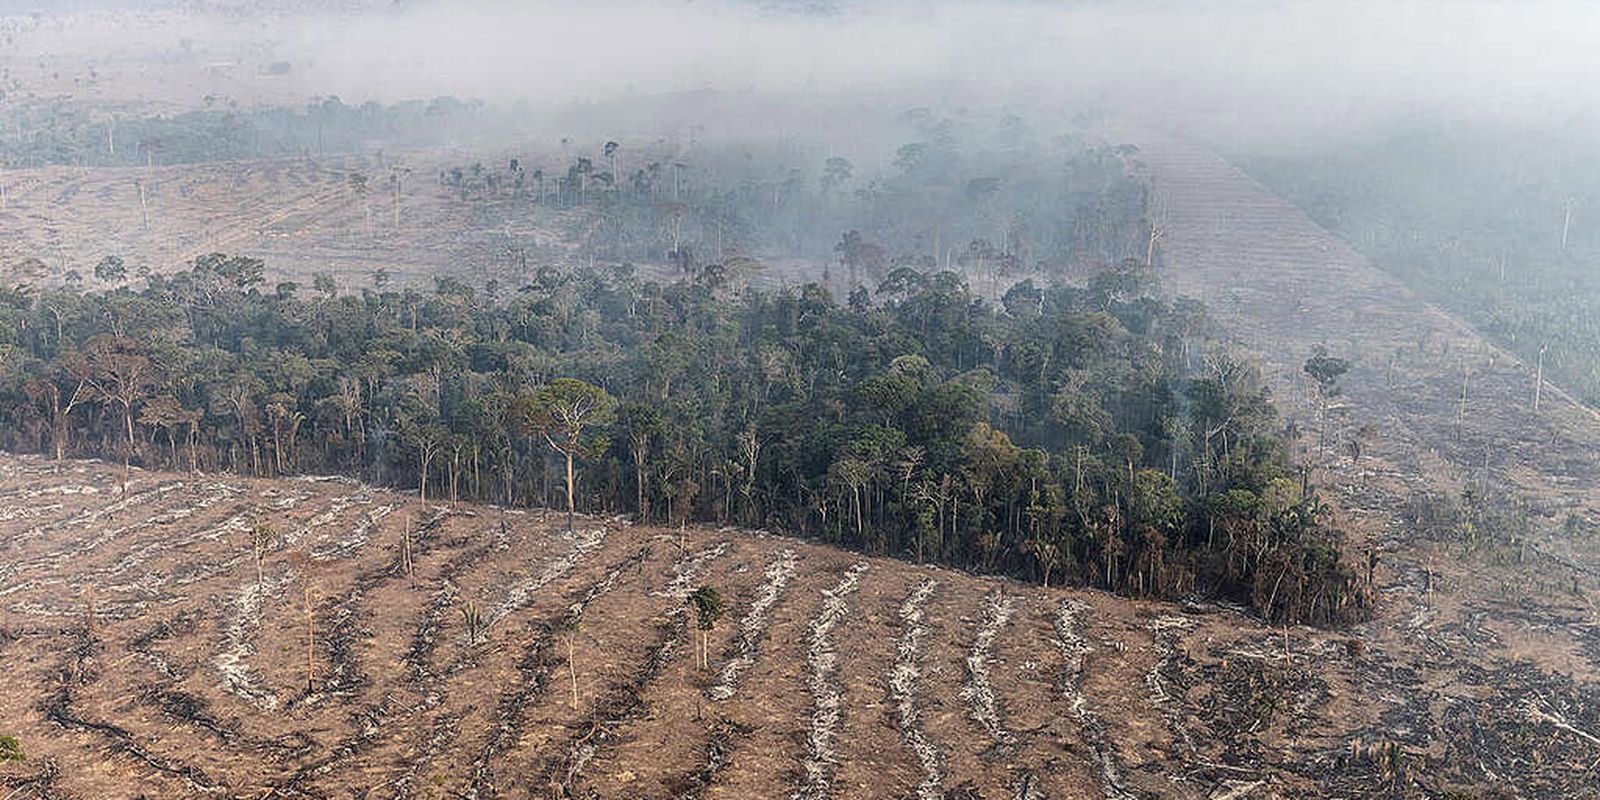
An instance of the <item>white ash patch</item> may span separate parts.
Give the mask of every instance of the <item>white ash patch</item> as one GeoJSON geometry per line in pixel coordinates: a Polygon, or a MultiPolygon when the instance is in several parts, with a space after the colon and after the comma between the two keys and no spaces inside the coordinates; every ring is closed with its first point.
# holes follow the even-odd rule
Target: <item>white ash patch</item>
{"type": "Polygon", "coordinates": [[[354,557],[369,541],[379,522],[393,512],[398,507],[394,504],[386,504],[369,510],[357,524],[350,529],[347,535],[323,545],[312,551],[312,558],[321,561],[329,561],[354,557]]]}
{"type": "Polygon", "coordinates": [[[985,616],[966,658],[968,679],[959,694],[969,703],[971,717],[986,730],[996,744],[1005,747],[1013,747],[1016,743],[1015,735],[1004,726],[1000,704],[995,694],[991,679],[991,665],[994,643],[1001,629],[1007,624],[1014,613],[1016,600],[995,590],[985,601],[985,616]]]}
{"type": "Polygon", "coordinates": [[[8,506],[0,509],[0,522],[6,522],[18,520],[30,520],[42,517],[65,508],[63,503],[51,503],[22,506],[8,506]]]}
{"type": "Polygon", "coordinates": [[[563,539],[570,542],[570,547],[563,555],[549,562],[535,575],[512,588],[508,595],[486,620],[486,629],[493,628],[497,623],[527,606],[538,591],[565,575],[585,557],[601,547],[607,535],[607,528],[586,529],[563,535],[563,539]]]}
{"type": "MultiPolygon", "coordinates": [[[[128,536],[137,534],[156,526],[172,524],[187,518],[197,511],[208,508],[232,496],[225,486],[217,484],[211,493],[199,499],[188,508],[168,510],[122,526],[105,529],[93,537],[72,542],[45,555],[0,567],[0,584],[21,573],[55,569],[79,560],[109,543],[128,536]]],[[[1,597],[29,584],[25,583],[0,590],[1,597]]],[[[133,548],[133,552],[148,551],[157,545],[144,548],[133,548]]],[[[103,569],[94,574],[104,574],[103,569]]]]}
{"type": "Polygon", "coordinates": [[[280,703],[275,693],[261,685],[247,661],[256,651],[254,640],[267,599],[281,594],[294,579],[290,574],[265,578],[259,585],[253,580],[243,585],[225,624],[222,649],[213,661],[221,675],[223,688],[264,711],[276,710],[280,703]]]}
{"type": "Polygon", "coordinates": [[[180,489],[185,485],[183,481],[173,481],[156,485],[152,488],[131,494],[98,508],[83,511],[67,519],[18,533],[0,542],[0,549],[9,549],[37,539],[49,536],[62,530],[79,528],[110,517],[125,510],[157,501],[172,492],[180,489]]]}
{"type": "Polygon", "coordinates": [[[684,599],[694,592],[697,584],[709,567],[711,562],[722,556],[729,547],[729,542],[721,542],[694,554],[686,554],[675,563],[674,568],[676,574],[674,580],[665,588],[651,595],[684,599]]]}
{"type": "Polygon", "coordinates": [[[1145,676],[1145,682],[1150,691],[1151,702],[1161,711],[1171,732],[1181,741],[1187,751],[1192,754],[1196,752],[1196,748],[1188,732],[1174,698],[1167,689],[1163,673],[1177,657],[1178,634],[1193,627],[1194,621],[1185,617],[1163,616],[1151,621],[1148,627],[1153,632],[1157,651],[1159,657],[1145,676]]]}
{"type": "Polygon", "coordinates": [[[923,770],[923,778],[915,790],[919,800],[941,800],[944,796],[942,785],[942,759],[939,750],[926,736],[921,728],[917,694],[921,673],[921,643],[926,631],[924,624],[925,606],[938,584],[932,578],[924,580],[907,598],[898,611],[903,629],[897,643],[897,659],[890,673],[889,686],[890,694],[896,705],[896,721],[903,740],[918,758],[923,770]]]}
{"type": "Polygon", "coordinates": [[[1082,679],[1085,660],[1092,648],[1080,633],[1084,616],[1093,609],[1087,604],[1075,599],[1066,599],[1060,604],[1054,626],[1056,637],[1055,643],[1063,658],[1064,664],[1058,687],[1062,694],[1098,769],[1102,793],[1108,800],[1133,800],[1135,795],[1123,788],[1121,776],[1114,755],[1106,740],[1103,723],[1088,705],[1088,701],[1082,691],[1082,679]]]}
{"type": "Polygon", "coordinates": [[[737,654],[725,663],[720,675],[718,684],[709,691],[711,700],[725,701],[736,693],[738,679],[753,663],[770,624],[770,615],[796,572],[797,556],[793,550],[787,548],[779,552],[764,574],[765,580],[745,617],[741,620],[737,654]]]}
{"type": "Polygon", "coordinates": [[[834,749],[838,726],[843,716],[842,693],[837,681],[838,655],[832,640],[832,632],[846,617],[848,610],[847,598],[854,593],[869,567],[868,562],[858,562],[849,568],[839,582],[832,589],[824,590],[822,608],[809,625],[806,656],[809,669],[807,684],[814,704],[806,741],[807,755],[802,765],[802,786],[790,796],[794,800],[824,800],[831,797],[831,779],[838,756],[834,749]]]}

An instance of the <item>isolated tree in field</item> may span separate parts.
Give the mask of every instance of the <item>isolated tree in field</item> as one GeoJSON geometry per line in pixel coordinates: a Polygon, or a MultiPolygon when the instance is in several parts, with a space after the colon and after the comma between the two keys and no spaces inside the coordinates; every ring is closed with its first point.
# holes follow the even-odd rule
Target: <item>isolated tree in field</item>
{"type": "Polygon", "coordinates": [[[277,537],[277,532],[271,525],[258,520],[251,528],[249,532],[253,559],[256,573],[256,584],[258,595],[264,582],[264,560],[273,540],[277,537]]]}
{"type": "Polygon", "coordinates": [[[1341,391],[1337,380],[1349,370],[1349,363],[1344,359],[1329,355],[1327,348],[1318,345],[1303,366],[1303,371],[1316,382],[1320,401],[1319,422],[1319,451],[1325,441],[1326,418],[1329,404],[1341,391]]]}
{"type": "MultiPolygon", "coordinates": [[[[303,601],[305,618],[306,664],[307,694],[315,693],[315,614],[317,598],[311,575],[307,574],[303,588],[303,601]]],[[[302,569],[307,569],[309,565],[309,560],[302,557],[299,561],[302,569]]]]}
{"type": "Polygon", "coordinates": [[[689,595],[685,600],[691,607],[695,615],[696,626],[700,633],[700,665],[702,669],[708,668],[708,643],[709,635],[718,620],[724,615],[726,610],[720,595],[713,587],[702,585],[689,595]]]}
{"type": "Polygon", "coordinates": [[[1549,346],[1548,342],[1542,344],[1538,351],[1534,393],[1533,398],[1533,413],[1539,412],[1542,397],[1543,377],[1545,357],[1549,346]]]}
{"type": "Polygon", "coordinates": [[[571,707],[576,711],[579,701],[579,695],[575,664],[575,640],[580,631],[580,620],[575,616],[569,616],[562,624],[561,629],[567,645],[568,655],[569,676],[571,692],[571,707]]]}
{"type": "Polygon", "coordinates": [[[569,533],[574,527],[575,505],[575,459],[605,451],[605,441],[594,434],[611,422],[615,414],[615,400],[603,389],[576,379],[558,378],[522,400],[519,417],[524,434],[542,436],[551,449],[565,458],[565,478],[569,533]]]}

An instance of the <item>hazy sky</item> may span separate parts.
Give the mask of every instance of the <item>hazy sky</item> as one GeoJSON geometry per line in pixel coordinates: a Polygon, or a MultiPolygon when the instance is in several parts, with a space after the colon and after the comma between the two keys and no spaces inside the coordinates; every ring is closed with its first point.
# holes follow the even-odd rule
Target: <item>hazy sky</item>
{"type": "Polygon", "coordinates": [[[1221,131],[1292,137],[1420,116],[1448,115],[1520,121],[1563,119],[1594,112],[1600,83],[1600,3],[1563,0],[1389,0],[1382,2],[858,2],[826,15],[791,13],[769,5],[681,0],[589,2],[452,0],[409,3],[397,13],[334,20],[313,16],[292,23],[279,50],[305,64],[307,82],[347,98],[391,99],[449,93],[498,100],[563,100],[705,88],[739,92],[848,91],[891,92],[915,101],[939,97],[982,104],[1102,103],[1123,113],[1221,131]]]}
{"type": "MultiPolygon", "coordinates": [[[[209,13],[175,0],[75,0],[70,4],[0,0],[0,15],[33,6],[61,17],[11,47],[7,63],[22,70],[77,50],[91,60],[145,52],[170,65],[182,39],[195,71],[232,59],[241,62],[224,91],[245,104],[335,94],[348,102],[413,99],[449,94],[498,102],[561,103],[705,89],[749,96],[809,93],[878,105],[965,104],[1047,114],[1098,108],[1122,117],[1273,143],[1372,131],[1396,120],[1462,118],[1538,124],[1593,118],[1600,105],[1600,3],[1595,0],[1090,0],[1075,2],[1012,0],[606,0],[211,0],[209,13]],[[274,59],[294,64],[288,76],[262,77],[256,70],[274,59]],[[115,9],[116,17],[95,16],[95,7],[115,9]],[[828,4],[825,14],[795,11],[828,4]]],[[[172,101],[172,81],[148,81],[125,96],[172,101]]],[[[214,88],[190,90],[192,104],[214,88]]]]}

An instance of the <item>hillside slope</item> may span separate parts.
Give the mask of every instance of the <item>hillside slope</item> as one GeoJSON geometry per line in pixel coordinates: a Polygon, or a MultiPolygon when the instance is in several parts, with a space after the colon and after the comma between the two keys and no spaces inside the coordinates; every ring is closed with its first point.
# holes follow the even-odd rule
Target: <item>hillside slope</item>
{"type": "Polygon", "coordinates": [[[1534,369],[1488,343],[1463,322],[1424,302],[1293,207],[1212,154],[1170,141],[1147,142],[1138,157],[1154,191],[1157,224],[1163,231],[1162,281],[1166,290],[1205,301],[1211,315],[1262,361],[1277,392],[1277,404],[1304,433],[1301,449],[1358,551],[1376,553],[1385,611],[1361,632],[1373,658],[1394,662],[1387,674],[1372,672],[1364,691],[1417,773],[1433,773],[1427,785],[1455,784],[1527,795],[1597,796],[1593,763],[1600,752],[1600,447],[1600,416],[1546,383],[1537,413],[1533,411],[1534,369]],[[1352,362],[1327,421],[1326,444],[1319,444],[1321,400],[1301,366],[1318,345],[1352,362]],[[1565,774],[1516,747],[1528,737],[1568,750],[1565,774]],[[1530,732],[1557,710],[1574,723],[1546,740],[1530,732]],[[1531,759],[1541,777],[1516,775],[1531,759]],[[1438,513],[1455,503],[1456,515],[1438,513]]]}
{"type": "Polygon", "coordinates": [[[122,496],[113,465],[9,457],[0,462],[0,655],[8,669],[0,726],[20,738],[31,760],[1,769],[0,780],[26,797],[239,796],[373,797],[514,796],[682,797],[1083,797],[1147,795],[1205,797],[1239,779],[1297,793],[1329,780],[1369,782],[1370,766],[1331,771],[1344,750],[1337,732],[1370,726],[1356,692],[1361,661],[1338,636],[1302,630],[1270,631],[1227,609],[1136,602],[1093,593],[1046,589],[854,554],[757,532],[701,530],[665,531],[585,518],[570,536],[557,516],[438,505],[337,480],[256,481],[137,472],[122,496]],[[728,613],[709,635],[709,670],[695,669],[695,632],[683,596],[703,583],[721,591],[728,613]],[[272,527],[258,584],[250,531],[258,518],[272,527]],[[481,642],[470,643],[461,608],[471,603],[487,624],[481,642]],[[311,593],[313,688],[307,692],[306,591],[311,593]],[[403,567],[403,535],[413,530],[414,585],[403,567]]]}

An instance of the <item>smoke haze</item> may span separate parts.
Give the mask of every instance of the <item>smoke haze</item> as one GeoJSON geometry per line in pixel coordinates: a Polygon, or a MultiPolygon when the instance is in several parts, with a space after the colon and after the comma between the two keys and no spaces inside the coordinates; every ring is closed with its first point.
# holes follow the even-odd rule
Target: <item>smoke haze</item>
{"type": "Polygon", "coordinates": [[[567,103],[711,89],[748,95],[895,97],[899,102],[1096,110],[1149,124],[1175,124],[1203,136],[1258,143],[1364,130],[1423,117],[1521,124],[1567,121],[1593,113],[1590,88],[1600,76],[1593,35],[1600,33],[1600,6],[1585,3],[1416,0],[1410,2],[1034,3],[890,2],[809,11],[713,2],[530,3],[419,3],[384,13],[302,18],[286,24],[279,56],[301,65],[305,87],[351,100],[393,100],[447,94],[502,102],[567,103]]]}

